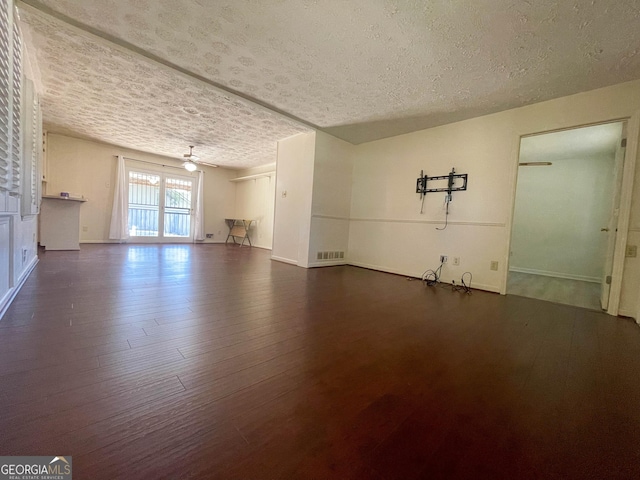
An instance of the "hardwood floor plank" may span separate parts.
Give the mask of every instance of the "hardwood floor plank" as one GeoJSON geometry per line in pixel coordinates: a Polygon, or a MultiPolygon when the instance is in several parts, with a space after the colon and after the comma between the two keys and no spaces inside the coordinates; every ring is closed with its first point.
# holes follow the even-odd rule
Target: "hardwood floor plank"
{"type": "Polygon", "coordinates": [[[0,323],[0,451],[6,455],[48,455],[62,451],[72,455],[77,478],[338,478],[342,479],[481,478],[634,478],[640,474],[640,451],[636,448],[640,421],[640,329],[633,321],[579,308],[515,296],[504,296],[478,291],[465,296],[445,285],[431,287],[394,275],[349,266],[307,269],[270,261],[268,251],[219,245],[84,245],[80,252],[41,252],[41,260],[0,323]]]}

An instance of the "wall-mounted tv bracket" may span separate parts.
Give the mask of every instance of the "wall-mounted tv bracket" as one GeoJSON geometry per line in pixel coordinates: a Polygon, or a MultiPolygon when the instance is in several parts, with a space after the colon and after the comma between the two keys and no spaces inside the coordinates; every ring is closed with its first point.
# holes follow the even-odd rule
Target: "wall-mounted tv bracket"
{"type": "Polygon", "coordinates": [[[441,192],[446,192],[445,200],[446,208],[445,226],[442,228],[437,228],[437,230],[442,230],[446,229],[448,222],[449,204],[452,200],[452,192],[457,191],[465,191],[467,188],[468,178],[468,174],[456,174],[454,167],[448,175],[428,177],[422,171],[416,182],[416,193],[419,193],[422,203],[420,214],[423,214],[424,199],[426,193],[441,192]],[[447,187],[433,188],[427,188],[428,182],[437,180],[448,180],[447,187]],[[459,178],[463,180],[462,185],[458,186],[454,186],[455,180],[459,178]]]}
{"type": "Polygon", "coordinates": [[[426,193],[439,192],[447,192],[448,195],[455,191],[465,191],[467,188],[468,178],[468,174],[455,174],[455,168],[452,168],[451,172],[447,175],[441,176],[435,176],[429,177],[425,175],[423,171],[421,171],[420,177],[418,177],[416,184],[416,193],[421,193],[421,199],[426,193]],[[448,183],[447,187],[435,188],[427,188],[428,181],[443,180],[447,179],[448,183]],[[463,185],[455,187],[454,185],[455,179],[459,178],[463,180],[463,185]]]}

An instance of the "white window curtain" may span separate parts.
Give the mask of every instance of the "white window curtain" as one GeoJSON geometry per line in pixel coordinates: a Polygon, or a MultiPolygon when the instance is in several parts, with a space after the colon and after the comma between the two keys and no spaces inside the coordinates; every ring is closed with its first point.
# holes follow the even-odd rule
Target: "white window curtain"
{"type": "Polygon", "coordinates": [[[194,240],[199,241],[205,240],[204,222],[203,199],[203,194],[204,172],[200,171],[199,176],[196,198],[196,201],[194,219],[195,223],[194,240]]]}
{"type": "Polygon", "coordinates": [[[109,235],[109,239],[124,241],[129,238],[128,219],[127,174],[126,176],[125,160],[123,156],[118,156],[116,179],[109,235]]]}

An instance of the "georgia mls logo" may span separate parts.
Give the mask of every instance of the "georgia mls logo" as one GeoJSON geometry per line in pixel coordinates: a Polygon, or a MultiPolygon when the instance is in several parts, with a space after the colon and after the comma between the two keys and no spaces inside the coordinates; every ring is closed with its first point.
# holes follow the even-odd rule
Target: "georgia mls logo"
{"type": "MultiPolygon", "coordinates": [[[[49,461],[49,465],[55,464],[57,462],[61,462],[61,464],[56,466],[57,471],[61,469],[58,467],[63,467],[65,471],[65,475],[71,473],[71,467],[68,461],[62,456],[56,456],[50,463],[49,461]]],[[[61,473],[59,472],[54,472],[57,473],[61,473]]],[[[51,470],[49,473],[51,474],[51,470]]]]}
{"type": "Polygon", "coordinates": [[[30,457],[0,457],[0,480],[70,480],[72,477],[72,465],[70,456],[57,456],[53,457],[32,456],[30,457]]]}

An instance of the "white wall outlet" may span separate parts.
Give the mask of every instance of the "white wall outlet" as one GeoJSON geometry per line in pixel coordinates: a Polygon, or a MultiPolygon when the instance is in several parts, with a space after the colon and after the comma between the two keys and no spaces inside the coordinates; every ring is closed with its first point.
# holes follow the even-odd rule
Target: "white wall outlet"
{"type": "Polygon", "coordinates": [[[207,233],[206,236],[207,239],[212,239],[214,236],[214,234],[212,233],[207,233]]]}
{"type": "Polygon", "coordinates": [[[83,226],[82,229],[83,232],[88,232],[88,226],[83,226]]]}
{"type": "Polygon", "coordinates": [[[635,245],[627,245],[626,248],[626,255],[624,256],[633,258],[637,257],[637,246],[635,245]]]}
{"type": "Polygon", "coordinates": [[[491,261],[490,266],[490,270],[495,271],[499,270],[498,269],[499,264],[498,261],[491,261]]]}
{"type": "Polygon", "coordinates": [[[453,260],[453,265],[457,266],[460,265],[460,257],[454,257],[453,260]]]}

